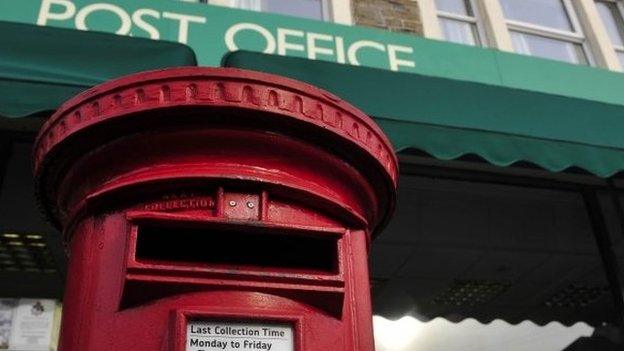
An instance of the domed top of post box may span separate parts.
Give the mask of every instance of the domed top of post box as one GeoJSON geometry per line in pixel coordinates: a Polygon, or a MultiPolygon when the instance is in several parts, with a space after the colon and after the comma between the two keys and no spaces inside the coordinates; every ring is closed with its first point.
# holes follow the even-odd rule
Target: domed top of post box
{"type": "Polygon", "coordinates": [[[229,120],[218,123],[231,123],[242,129],[249,125],[259,126],[254,116],[271,115],[271,124],[266,126],[270,131],[308,140],[341,158],[359,171],[372,185],[385,208],[379,208],[379,224],[387,221],[393,209],[398,175],[398,163],[389,140],[375,123],[365,114],[334,95],[311,85],[274,75],[237,69],[185,67],[139,73],[102,84],[84,92],[65,103],[43,126],[36,140],[34,150],[34,165],[38,200],[51,221],[58,225],[65,221],[60,214],[71,210],[59,208],[56,190],[59,180],[72,162],[100,146],[123,135],[129,130],[145,132],[161,127],[184,123],[185,111],[200,112],[202,125],[210,126],[215,112],[236,110],[246,112],[238,115],[236,121],[229,120]],[[145,114],[149,114],[149,121],[145,124],[145,114]],[[140,122],[136,116],[143,116],[140,122]]]}

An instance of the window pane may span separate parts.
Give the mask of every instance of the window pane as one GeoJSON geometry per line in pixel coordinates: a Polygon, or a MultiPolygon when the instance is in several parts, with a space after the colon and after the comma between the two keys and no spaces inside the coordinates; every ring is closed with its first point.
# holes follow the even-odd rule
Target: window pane
{"type": "Polygon", "coordinates": [[[470,16],[475,16],[470,5],[469,0],[436,0],[436,4],[437,10],[452,13],[470,16]]]}
{"type": "Polygon", "coordinates": [[[263,9],[268,12],[314,19],[323,19],[322,4],[320,0],[263,0],[264,4],[263,9]]]}
{"type": "Polygon", "coordinates": [[[589,64],[580,44],[573,43],[529,34],[510,31],[515,51],[518,53],[572,63],[583,64],[589,64]]]}
{"type": "Polygon", "coordinates": [[[619,59],[621,65],[624,70],[624,52],[616,52],[617,55],[619,59]]]}
{"type": "Polygon", "coordinates": [[[234,7],[250,10],[259,11],[263,11],[292,16],[321,20],[323,17],[322,0],[233,0],[234,7]]]}
{"type": "Polygon", "coordinates": [[[445,39],[449,41],[462,44],[475,45],[477,44],[477,37],[475,25],[457,20],[453,20],[445,18],[440,18],[440,23],[445,39]]]}
{"type": "Polygon", "coordinates": [[[233,0],[233,7],[249,10],[257,11],[261,11],[262,10],[262,6],[261,0],[233,0]]]}
{"type": "Polygon", "coordinates": [[[623,46],[624,44],[624,22],[620,13],[615,3],[598,1],[596,4],[604,25],[607,30],[613,44],[623,46]]]}
{"type": "Polygon", "coordinates": [[[574,31],[563,2],[560,0],[500,0],[507,19],[519,21],[566,31],[574,31]]]}

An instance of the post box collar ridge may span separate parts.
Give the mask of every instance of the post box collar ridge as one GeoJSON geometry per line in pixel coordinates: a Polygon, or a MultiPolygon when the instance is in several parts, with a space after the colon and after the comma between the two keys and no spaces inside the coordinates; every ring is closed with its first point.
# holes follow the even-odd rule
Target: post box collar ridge
{"type": "Polygon", "coordinates": [[[370,220],[375,232],[383,228],[393,210],[398,174],[398,163],[391,144],[381,130],[368,116],[332,94],[304,83],[270,74],[227,68],[213,68],[183,67],[134,74],[92,88],[65,103],[44,125],[35,142],[34,153],[34,168],[38,203],[51,221],[59,226],[67,214],[75,213],[76,208],[67,208],[68,203],[56,203],[58,186],[70,164],[106,144],[121,137],[140,134],[162,128],[196,126],[200,129],[221,128],[225,125],[237,129],[242,124],[264,132],[275,132],[297,138],[325,150],[361,172],[378,199],[370,220]],[[238,112],[224,120],[219,117],[233,111],[238,112]]]}
{"type": "Polygon", "coordinates": [[[35,142],[35,173],[37,173],[46,155],[64,139],[95,124],[123,115],[154,109],[190,105],[201,107],[236,105],[236,107],[286,115],[322,128],[350,141],[368,152],[386,171],[395,188],[398,180],[398,161],[389,140],[375,123],[366,115],[333,94],[305,83],[283,77],[265,73],[229,68],[184,67],[144,72],[127,76],[94,87],[64,103],[50,119],[43,125],[35,142]]]}

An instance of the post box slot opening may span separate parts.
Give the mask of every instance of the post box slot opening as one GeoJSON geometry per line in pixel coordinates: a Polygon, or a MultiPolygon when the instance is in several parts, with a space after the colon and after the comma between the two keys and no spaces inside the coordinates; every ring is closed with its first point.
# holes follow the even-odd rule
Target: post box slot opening
{"type": "Polygon", "coordinates": [[[194,228],[165,225],[142,225],[138,227],[135,258],[139,261],[154,261],[177,264],[194,264],[228,266],[267,267],[295,270],[308,270],[332,273],[336,273],[338,268],[338,238],[322,235],[305,235],[289,233],[281,233],[247,231],[240,229],[202,228],[194,228]]]}

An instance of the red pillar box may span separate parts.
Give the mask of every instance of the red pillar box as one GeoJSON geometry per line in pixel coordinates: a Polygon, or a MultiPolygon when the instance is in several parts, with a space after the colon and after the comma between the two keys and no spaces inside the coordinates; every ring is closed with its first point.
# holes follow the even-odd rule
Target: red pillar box
{"type": "Polygon", "coordinates": [[[62,351],[196,351],[200,350],[283,351],[373,350],[367,254],[371,237],[387,222],[394,206],[398,164],[388,139],[367,116],[333,95],[309,85],[272,75],[231,69],[181,68],[137,74],[100,85],[67,102],[44,126],[35,144],[35,163],[38,197],[49,218],[63,231],[70,258],[60,345],[62,351]]]}

